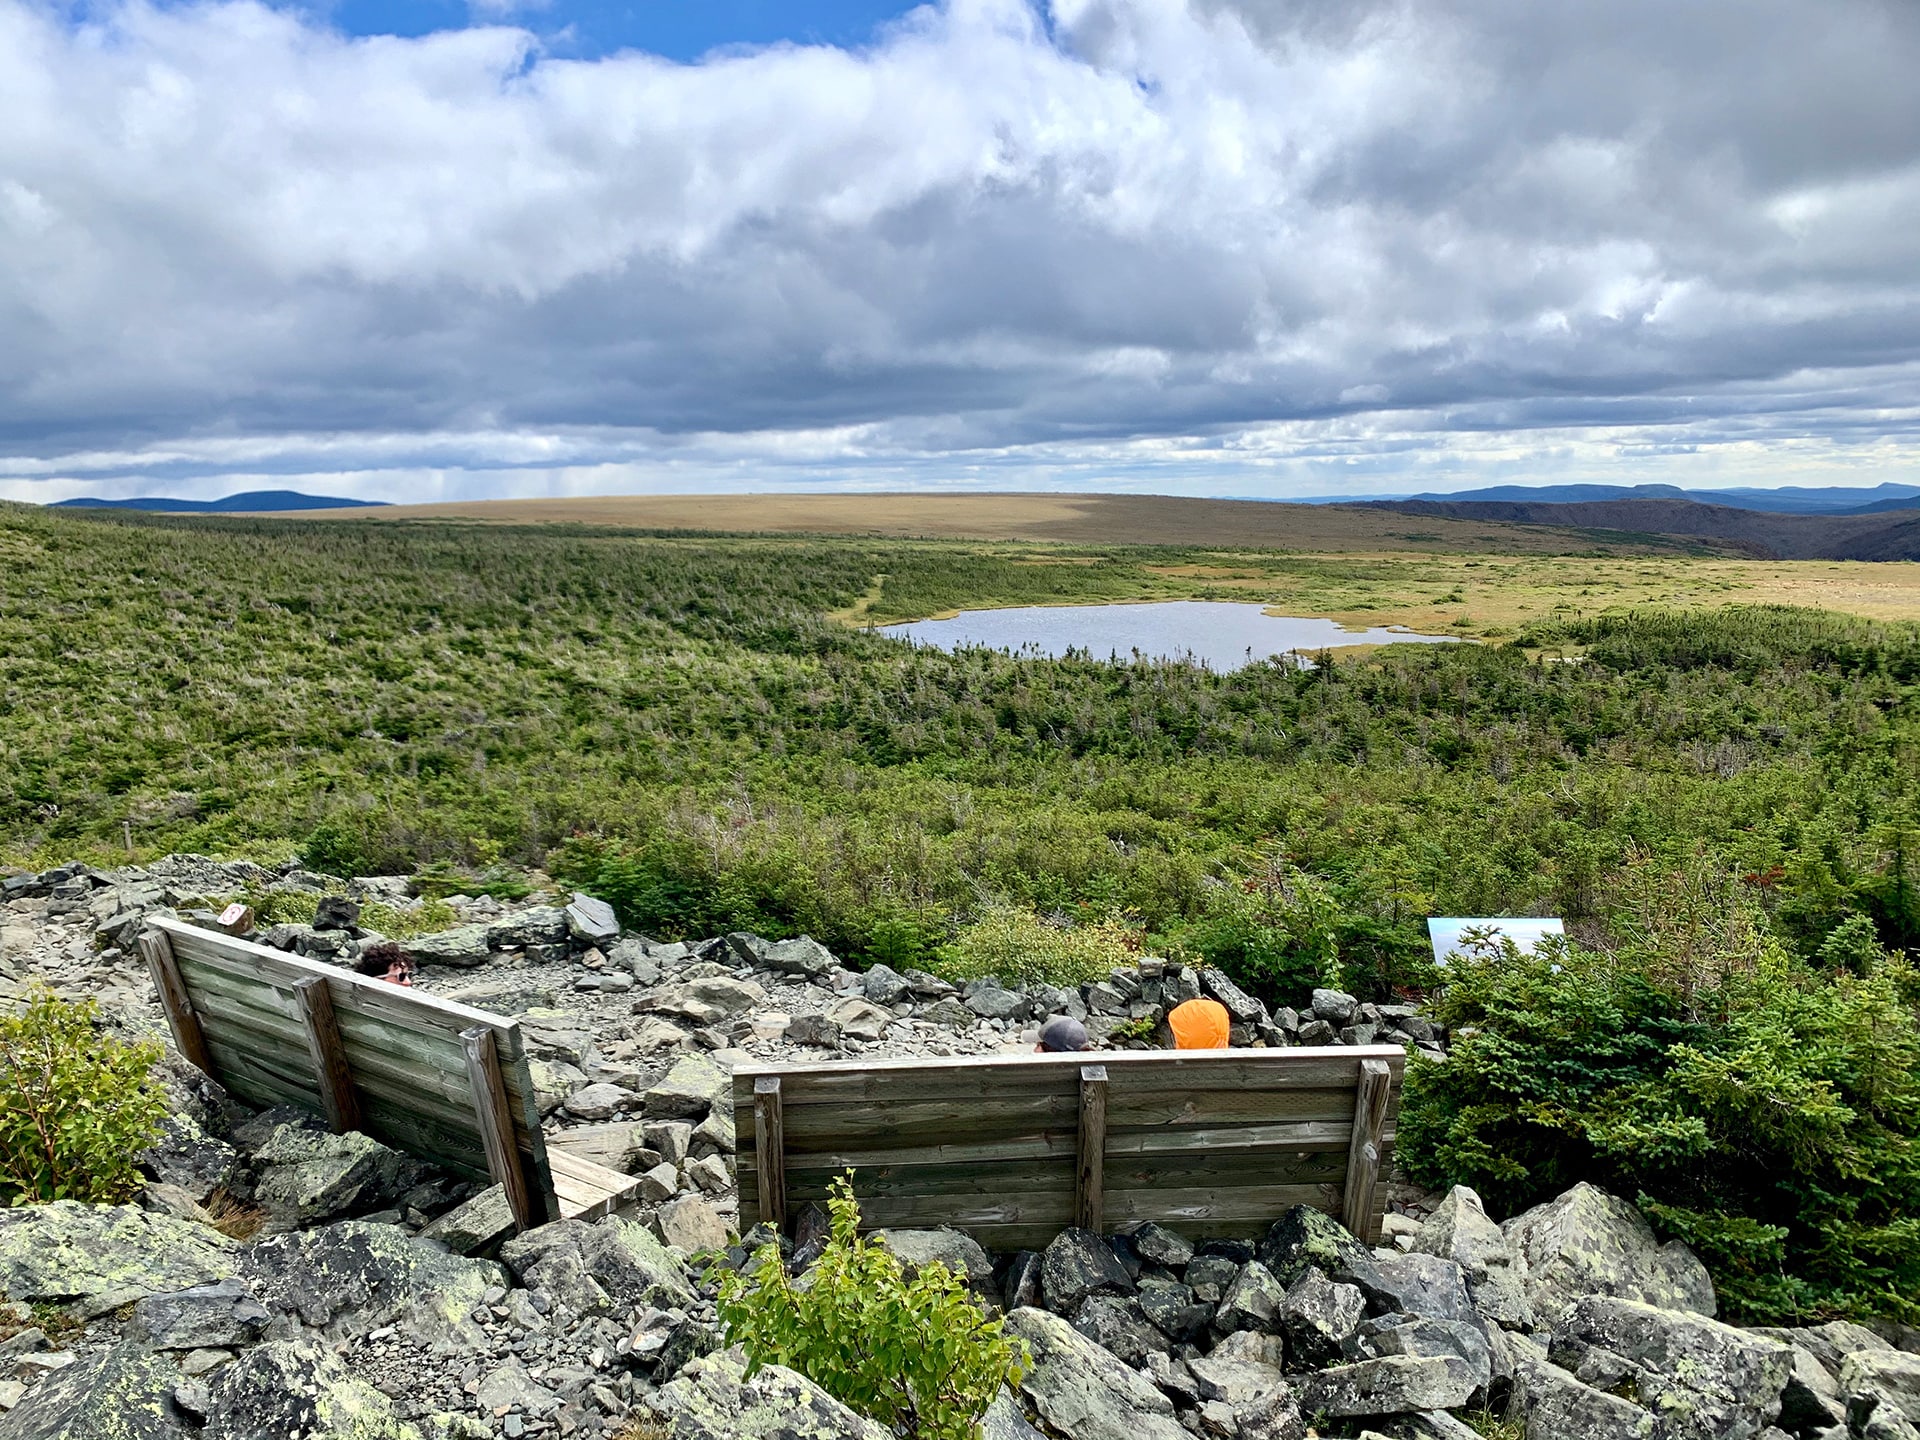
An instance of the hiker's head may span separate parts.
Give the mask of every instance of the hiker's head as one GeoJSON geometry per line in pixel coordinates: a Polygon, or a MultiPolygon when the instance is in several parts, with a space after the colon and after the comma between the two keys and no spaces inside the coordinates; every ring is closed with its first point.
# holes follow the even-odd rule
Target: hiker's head
{"type": "Polygon", "coordinates": [[[355,969],[361,974],[383,979],[396,984],[411,985],[415,967],[414,959],[399,945],[389,941],[367,947],[358,958],[355,969]]]}
{"type": "Polygon", "coordinates": [[[1070,1052],[1083,1051],[1091,1048],[1087,1031],[1081,1022],[1069,1016],[1061,1015],[1048,1020],[1041,1028],[1037,1050],[1043,1052],[1070,1052]]]}
{"type": "Polygon", "coordinates": [[[1197,998],[1175,1007],[1168,1016],[1168,1024],[1177,1050],[1227,1048],[1230,1044],[1230,1016],[1223,1005],[1213,999],[1197,998]]]}

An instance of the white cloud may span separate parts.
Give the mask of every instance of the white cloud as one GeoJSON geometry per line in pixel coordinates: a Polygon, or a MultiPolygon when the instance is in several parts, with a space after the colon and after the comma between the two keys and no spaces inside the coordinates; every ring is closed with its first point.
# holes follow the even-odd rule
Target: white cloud
{"type": "Polygon", "coordinates": [[[356,42],[255,3],[124,9],[77,30],[49,6],[0,1],[0,497],[161,488],[221,494],[259,481],[402,495],[409,484],[469,493],[846,483],[1119,484],[1232,493],[1322,492],[1354,480],[1400,489],[1533,470],[1611,479],[1914,474],[1920,356],[1920,13],[1903,0],[1595,0],[1555,7],[1524,0],[1056,0],[1046,20],[1016,0],[959,0],[917,11],[867,51],[789,46],[678,65],[643,55],[558,61],[513,27],[356,42]]]}

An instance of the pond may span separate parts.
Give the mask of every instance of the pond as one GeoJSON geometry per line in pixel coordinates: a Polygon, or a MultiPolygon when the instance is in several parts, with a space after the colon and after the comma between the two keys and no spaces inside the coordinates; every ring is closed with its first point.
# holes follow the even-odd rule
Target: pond
{"type": "Polygon", "coordinates": [[[1023,607],[966,611],[947,619],[924,620],[882,627],[882,633],[947,650],[976,646],[1035,656],[1058,657],[1071,650],[1089,652],[1097,658],[1140,656],[1190,660],[1222,673],[1274,656],[1309,656],[1322,650],[1344,646],[1407,643],[1457,643],[1458,637],[1420,634],[1398,627],[1351,630],[1329,619],[1268,615],[1258,603],[1176,601],[1133,604],[1023,607]]]}

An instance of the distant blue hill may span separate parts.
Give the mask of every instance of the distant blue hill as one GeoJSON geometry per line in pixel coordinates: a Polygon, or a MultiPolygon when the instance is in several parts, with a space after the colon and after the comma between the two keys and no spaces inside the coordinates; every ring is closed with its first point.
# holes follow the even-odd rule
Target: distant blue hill
{"type": "Polygon", "coordinates": [[[1874,487],[1783,487],[1772,489],[1744,487],[1721,490],[1689,490],[1665,484],[1644,484],[1630,487],[1599,484],[1542,485],[1538,486],[1506,485],[1458,492],[1421,494],[1409,498],[1422,501],[1451,502],[1511,502],[1545,504],[1570,504],[1622,500],[1677,499],[1771,513],[1822,515],[1865,514],[1920,507],[1920,486],[1887,482],[1874,487]]]}
{"type": "Polygon", "coordinates": [[[292,491],[243,492],[208,502],[166,497],[147,497],[119,500],[84,497],[55,502],[51,508],[105,508],[162,512],[219,513],[287,511],[386,505],[382,502],[310,495],[292,491]]]}

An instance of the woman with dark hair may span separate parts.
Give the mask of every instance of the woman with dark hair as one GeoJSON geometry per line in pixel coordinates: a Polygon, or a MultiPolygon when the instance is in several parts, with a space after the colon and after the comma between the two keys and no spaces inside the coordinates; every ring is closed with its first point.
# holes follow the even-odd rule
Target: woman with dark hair
{"type": "Polygon", "coordinates": [[[383,941],[363,949],[354,967],[358,973],[379,978],[398,985],[411,986],[416,967],[413,958],[398,943],[383,941]]]}

